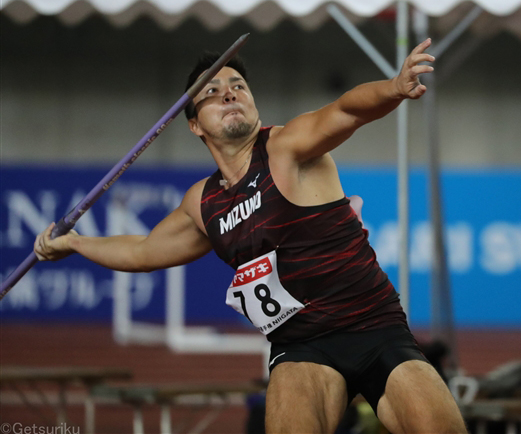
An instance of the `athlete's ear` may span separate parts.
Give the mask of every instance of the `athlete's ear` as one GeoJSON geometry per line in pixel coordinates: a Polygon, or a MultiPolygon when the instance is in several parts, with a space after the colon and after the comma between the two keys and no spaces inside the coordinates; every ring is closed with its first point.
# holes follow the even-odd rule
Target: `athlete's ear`
{"type": "Polygon", "coordinates": [[[190,131],[199,137],[203,137],[203,133],[200,127],[196,116],[193,118],[188,120],[190,131]]]}

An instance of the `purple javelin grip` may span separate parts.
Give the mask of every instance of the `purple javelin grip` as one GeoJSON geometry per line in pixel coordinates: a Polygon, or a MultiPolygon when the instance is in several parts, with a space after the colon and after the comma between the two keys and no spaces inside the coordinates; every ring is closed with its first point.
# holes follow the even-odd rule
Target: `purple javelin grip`
{"type": "MultiPolygon", "coordinates": [[[[53,229],[51,236],[53,239],[70,231],[79,219],[123,173],[148,147],[202,89],[231,59],[247,41],[249,34],[245,34],[240,37],[184,94],[170,109],[147,133],[100,181],[78,204],[75,208],[60,220],[53,229]]],[[[7,293],[38,261],[36,255],[33,251],[0,286],[0,301],[7,293]]]]}

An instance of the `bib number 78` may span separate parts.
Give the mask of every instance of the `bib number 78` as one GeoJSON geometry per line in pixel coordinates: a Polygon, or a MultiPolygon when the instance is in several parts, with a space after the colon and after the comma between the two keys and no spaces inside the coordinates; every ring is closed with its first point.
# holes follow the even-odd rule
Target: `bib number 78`
{"type": "Polygon", "coordinates": [[[226,303],[244,316],[262,333],[267,335],[287,321],[305,307],[285,289],[280,280],[277,269],[277,254],[274,250],[268,253],[258,257],[251,261],[242,265],[237,269],[233,280],[226,293],[226,303]]]}
{"type": "MultiPolygon", "coordinates": [[[[261,303],[261,308],[264,314],[269,317],[274,317],[278,315],[281,311],[281,305],[275,299],[271,298],[271,293],[269,287],[265,284],[257,284],[254,289],[254,293],[256,297],[261,303]]],[[[246,308],[246,303],[244,293],[241,291],[234,291],[233,294],[235,298],[239,298],[241,302],[241,306],[245,316],[251,321],[246,308]]]]}

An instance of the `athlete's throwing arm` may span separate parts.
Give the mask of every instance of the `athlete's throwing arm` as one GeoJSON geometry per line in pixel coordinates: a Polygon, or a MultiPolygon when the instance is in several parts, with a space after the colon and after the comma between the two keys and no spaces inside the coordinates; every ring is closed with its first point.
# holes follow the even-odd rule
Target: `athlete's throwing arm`
{"type": "Polygon", "coordinates": [[[73,253],[78,253],[96,263],[108,268],[120,271],[135,272],[148,272],[188,263],[206,254],[212,249],[202,223],[199,207],[202,185],[202,181],[192,186],[185,196],[180,206],[164,219],[152,230],[148,236],[134,235],[124,235],[108,237],[87,237],[79,235],[73,230],[68,234],[51,240],[50,236],[54,223],[49,226],[43,233],[37,236],[34,248],[39,260],[59,260],[73,253]]]}

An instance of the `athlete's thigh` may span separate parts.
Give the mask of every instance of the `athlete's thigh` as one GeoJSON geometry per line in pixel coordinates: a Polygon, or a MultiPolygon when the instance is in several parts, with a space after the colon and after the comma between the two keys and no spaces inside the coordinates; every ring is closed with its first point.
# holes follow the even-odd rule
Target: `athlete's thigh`
{"type": "Polygon", "coordinates": [[[266,434],[293,433],[316,433],[320,434],[333,433],[344,413],[347,403],[347,393],[344,377],[331,367],[314,363],[304,362],[285,362],[276,366],[271,373],[266,400],[266,434]]]}
{"type": "Polygon", "coordinates": [[[377,413],[380,420],[394,434],[405,433],[409,434],[416,433],[459,434],[466,433],[465,425],[458,408],[450,392],[440,376],[429,363],[418,360],[411,360],[398,365],[389,376],[385,388],[385,392],[378,402],[377,413]]]}

